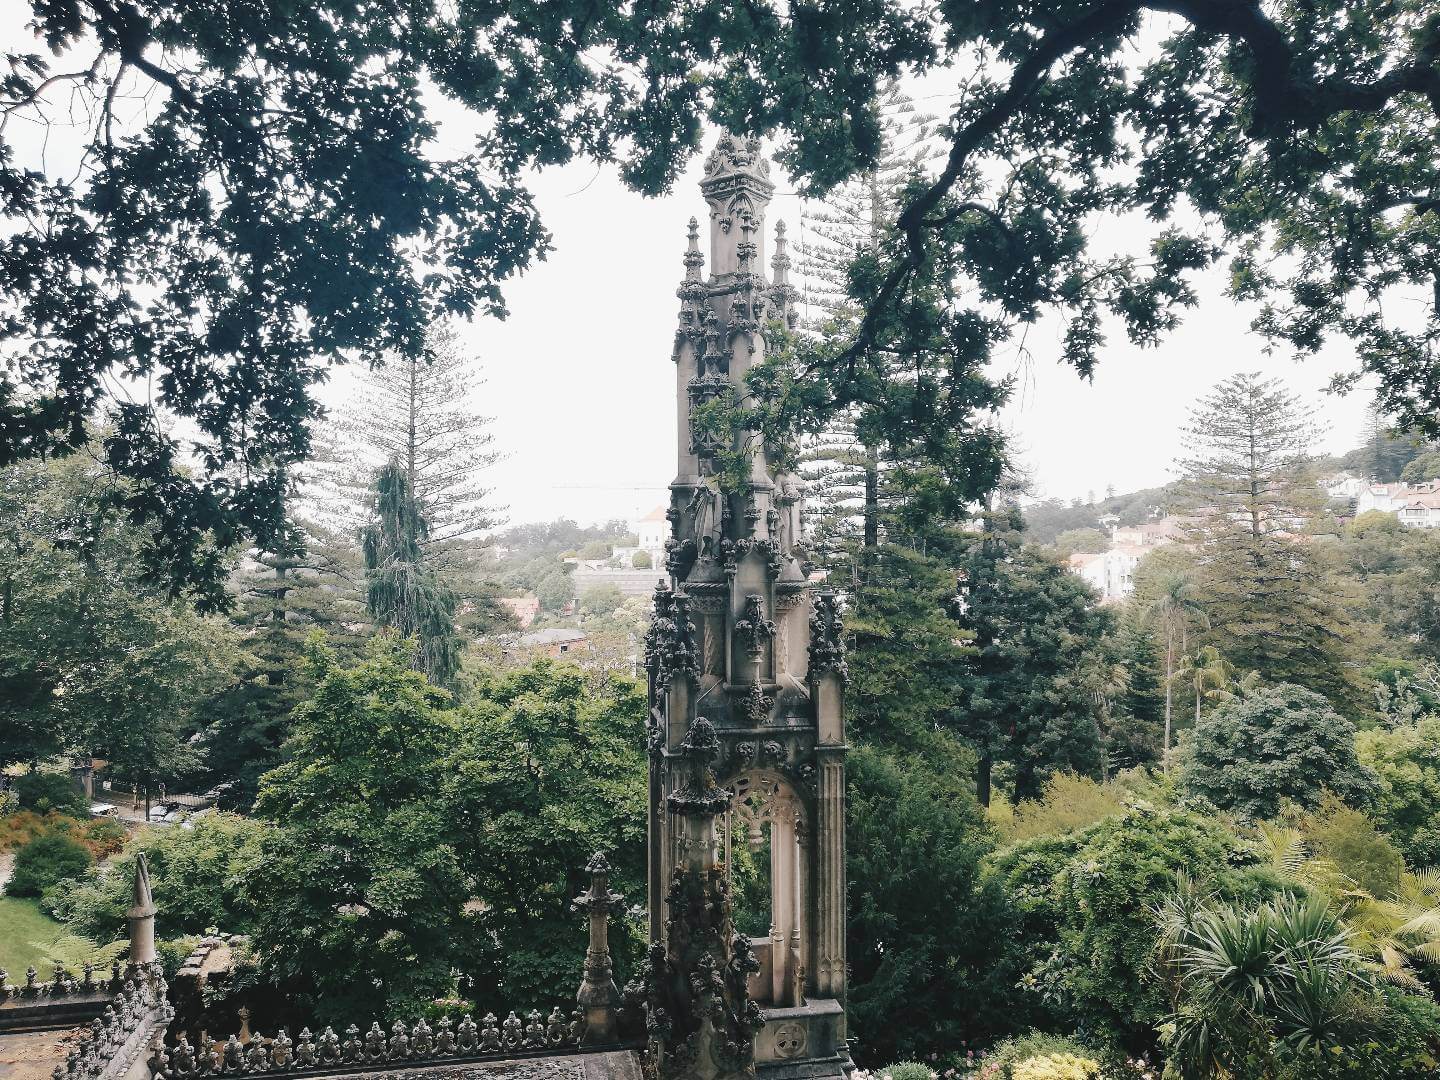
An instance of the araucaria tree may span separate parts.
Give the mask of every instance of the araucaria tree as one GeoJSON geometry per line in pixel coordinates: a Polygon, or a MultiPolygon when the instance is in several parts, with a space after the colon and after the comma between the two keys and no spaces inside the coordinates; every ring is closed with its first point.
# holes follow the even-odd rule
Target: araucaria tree
{"type": "Polygon", "coordinates": [[[318,488],[327,489],[334,499],[324,505],[341,522],[356,520],[367,508],[376,471],[393,460],[402,468],[429,527],[426,548],[452,562],[461,561],[461,546],[480,537],[498,523],[483,476],[498,457],[489,428],[490,420],[478,407],[477,397],[482,383],[477,360],[467,352],[453,325],[441,322],[427,330],[428,357],[399,356],[358,376],[355,390],[339,405],[324,432],[324,454],[318,464],[318,488]]]}
{"type": "Polygon", "coordinates": [[[1256,670],[1265,680],[1292,682],[1323,692],[1339,706],[1353,701],[1345,644],[1348,623],[1342,596],[1326,578],[1325,569],[1304,532],[1322,500],[1307,459],[1314,428],[1307,410],[1275,380],[1262,379],[1258,374],[1239,374],[1220,384],[1192,410],[1181,486],[1191,514],[1190,539],[1196,545],[1199,593],[1208,626],[1204,636],[1236,670],[1256,670]]]}
{"type": "Polygon", "coordinates": [[[375,499],[377,473],[392,463],[401,470],[426,529],[417,540],[418,557],[428,575],[455,596],[455,612],[462,626],[486,630],[506,617],[494,597],[498,591],[481,570],[481,555],[486,537],[498,521],[491,506],[485,471],[498,459],[487,417],[479,408],[478,396],[482,381],[476,359],[465,348],[452,324],[438,323],[427,331],[428,358],[397,356],[357,378],[355,391],[343,400],[319,432],[317,457],[305,486],[306,503],[330,529],[351,534],[368,526],[375,499]]]}
{"type": "MultiPolygon", "coordinates": [[[[936,156],[935,118],[923,115],[893,83],[885,88],[880,102],[883,146],[874,166],[803,207],[797,269],[801,282],[802,333],[833,340],[847,340],[862,312],[849,293],[849,272],[857,257],[876,257],[893,232],[893,222],[908,184],[924,174],[925,165],[936,156]]],[[[883,421],[875,406],[859,403],[839,411],[802,445],[800,459],[807,486],[806,512],[807,530],[818,561],[836,573],[847,570],[852,581],[859,581],[858,555],[876,550],[882,537],[882,471],[891,463],[882,459],[883,421]]]]}
{"type": "Polygon", "coordinates": [[[425,560],[423,546],[430,532],[428,523],[409,484],[408,474],[400,462],[393,460],[379,471],[375,481],[373,516],[362,537],[366,574],[367,605],[374,621],[416,641],[413,665],[438,685],[448,684],[459,670],[461,642],[455,625],[457,598],[425,560]]]}

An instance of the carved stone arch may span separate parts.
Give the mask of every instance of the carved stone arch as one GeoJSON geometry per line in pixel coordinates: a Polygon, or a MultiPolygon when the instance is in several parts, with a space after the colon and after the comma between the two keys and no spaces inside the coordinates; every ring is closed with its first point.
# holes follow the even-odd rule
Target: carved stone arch
{"type": "Polygon", "coordinates": [[[767,938],[751,941],[763,964],[758,978],[771,1002],[777,1005],[798,1005],[803,1001],[805,973],[809,963],[809,937],[805,899],[809,884],[809,832],[805,800],[786,777],[770,769],[752,768],[735,775],[724,786],[731,794],[731,804],[723,824],[726,866],[731,865],[732,845],[739,842],[758,847],[768,826],[771,858],[770,895],[771,928],[767,938]]]}
{"type": "Polygon", "coordinates": [[[803,799],[790,781],[777,771],[753,767],[738,774],[721,786],[732,794],[730,817],[748,826],[770,824],[780,819],[782,814],[787,815],[785,823],[792,826],[804,826],[806,819],[806,808],[803,799]]]}

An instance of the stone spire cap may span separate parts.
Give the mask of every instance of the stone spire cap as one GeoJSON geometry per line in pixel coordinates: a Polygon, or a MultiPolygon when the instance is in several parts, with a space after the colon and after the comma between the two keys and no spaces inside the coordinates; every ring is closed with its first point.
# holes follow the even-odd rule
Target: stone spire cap
{"type": "Polygon", "coordinates": [[[143,851],[136,854],[132,891],[132,905],[126,913],[127,919],[138,919],[156,915],[156,909],[153,899],[147,860],[143,851]]]}
{"type": "Polygon", "coordinates": [[[767,189],[773,190],[773,183],[769,180],[770,162],[763,153],[760,139],[753,137],[741,137],[726,133],[721,136],[714,149],[706,158],[702,188],[714,182],[729,179],[744,178],[758,183],[767,189]]]}

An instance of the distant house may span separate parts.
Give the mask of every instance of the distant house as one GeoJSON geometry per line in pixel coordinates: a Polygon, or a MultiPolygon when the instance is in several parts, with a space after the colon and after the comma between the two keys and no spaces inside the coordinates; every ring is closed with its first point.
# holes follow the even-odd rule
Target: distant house
{"type": "Polygon", "coordinates": [[[1368,486],[1367,481],[1348,472],[1340,472],[1322,477],[1319,481],[1319,485],[1325,492],[1328,498],[1337,500],[1346,501],[1358,498],[1363,490],[1368,486]]]}
{"type": "Polygon", "coordinates": [[[1081,577],[1097,591],[1104,603],[1118,602],[1133,591],[1134,585],[1133,577],[1135,569],[1152,548],[1133,544],[1120,544],[1103,553],[1077,553],[1070,556],[1068,561],[1070,569],[1081,577]]]}
{"type": "Polygon", "coordinates": [[[647,515],[634,523],[634,530],[639,548],[650,552],[657,557],[663,553],[664,545],[670,534],[670,527],[665,507],[657,507],[647,515]]]}
{"type": "Polygon", "coordinates": [[[540,600],[533,594],[526,594],[520,597],[508,597],[500,598],[499,603],[508,610],[516,620],[520,629],[527,629],[536,619],[540,610],[540,600]]]}
{"type": "Polygon", "coordinates": [[[579,630],[560,628],[548,628],[525,634],[519,638],[517,644],[518,650],[532,655],[542,655],[557,659],[566,656],[587,652],[589,647],[586,635],[579,630]]]}
{"type": "MultiPolygon", "coordinates": [[[[1402,525],[1411,528],[1433,528],[1440,527],[1440,491],[1417,491],[1407,494],[1399,504],[1396,511],[1398,519],[1402,525]]],[[[1433,489],[1435,485],[1424,485],[1433,489]]]]}
{"type": "Polygon", "coordinates": [[[1181,541],[1184,537],[1184,520],[1174,516],[1167,516],[1133,526],[1113,526],[1111,533],[1112,545],[1150,547],[1181,541]]]}
{"type": "Polygon", "coordinates": [[[1356,498],[1356,514],[1377,511],[1395,515],[1402,525],[1413,528],[1440,528],[1440,484],[1434,481],[1415,485],[1401,483],[1367,484],[1356,498]]]}

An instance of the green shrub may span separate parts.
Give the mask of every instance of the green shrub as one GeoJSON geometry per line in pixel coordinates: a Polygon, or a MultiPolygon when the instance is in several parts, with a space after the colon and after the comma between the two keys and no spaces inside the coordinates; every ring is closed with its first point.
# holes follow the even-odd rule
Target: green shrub
{"type": "Polygon", "coordinates": [[[89,803],[84,794],[75,784],[68,774],[52,772],[29,772],[15,779],[14,788],[19,798],[21,808],[43,814],[55,811],[74,817],[89,818],[89,803]]]}
{"type": "Polygon", "coordinates": [[[1398,889],[1406,862],[1397,847],[1379,834],[1368,815],[1357,811],[1332,796],[1323,801],[1317,813],[1304,819],[1301,824],[1302,831],[1317,855],[1328,860],[1362,889],[1377,899],[1386,900],[1398,889]]]}
{"type": "Polygon", "coordinates": [[[1125,811],[1125,792],[1117,786],[1072,773],[1060,773],[1049,779],[1041,799],[1018,803],[1007,821],[1002,818],[996,822],[1001,835],[1007,842],[1016,842],[1046,835],[1059,835],[1075,831],[1125,811]]]}
{"type": "Polygon", "coordinates": [[[1337,712],[1323,696],[1291,683],[1261,687],[1226,702],[1200,718],[1186,752],[1182,782],[1186,791],[1218,807],[1253,820],[1268,820],[1278,815],[1282,802],[1289,799],[1309,808],[1317,805],[1327,789],[1355,806],[1374,798],[1379,786],[1375,774],[1357,760],[1355,726],[1337,712]]]}
{"type": "Polygon", "coordinates": [[[1235,836],[1221,821],[1185,811],[1138,807],[1067,837],[1041,837],[1012,846],[993,859],[990,868],[1018,912],[1018,932],[1008,946],[1015,954],[1029,957],[1030,970],[1022,982],[1042,1009],[1039,1026],[1094,1032],[1137,1054],[1154,1048],[1154,1028],[1168,1009],[1163,988],[1153,976],[1153,907],[1175,892],[1181,873],[1194,877],[1203,888],[1233,902],[1259,902],[1283,890],[1281,879],[1261,864],[1258,851],[1235,836]]]}
{"type": "Polygon", "coordinates": [[[102,858],[121,851],[129,835],[129,831],[122,822],[114,819],[93,819],[83,831],[84,840],[98,858],[102,858]]]}
{"type": "Polygon", "coordinates": [[[89,850],[80,842],[60,832],[50,832],[32,839],[17,851],[12,876],[7,886],[7,895],[37,897],[60,881],[80,877],[91,865],[93,860],[89,850]]]}
{"type": "Polygon", "coordinates": [[[1375,821],[1379,828],[1394,841],[1412,867],[1440,866],[1440,830],[1435,825],[1440,819],[1440,717],[1428,717],[1416,723],[1389,729],[1376,729],[1360,732],[1356,738],[1357,758],[1378,776],[1378,794],[1373,806],[1375,821]]]}
{"type": "Polygon", "coordinates": [[[647,551],[641,550],[636,552],[632,555],[631,564],[632,569],[651,569],[653,566],[653,561],[650,555],[647,551]]]}
{"type": "Polygon", "coordinates": [[[103,941],[124,932],[136,852],[146,852],[157,909],[157,934],[163,938],[200,934],[212,926],[233,934],[249,929],[249,910],[243,905],[237,884],[258,860],[260,838],[271,829],[266,823],[232,814],[218,813],[196,816],[188,829],[151,829],[140,832],[113,862],[79,879],[63,882],[45,894],[43,904],[50,913],[76,931],[103,941]]]}
{"type": "Polygon", "coordinates": [[[918,1062],[906,1061],[893,1064],[879,1071],[880,1076],[889,1080],[935,1080],[936,1072],[928,1066],[918,1062]]]}
{"type": "Polygon", "coordinates": [[[1094,1077],[1117,1078],[1120,1074],[1105,1066],[1113,1055],[1095,1050],[1072,1037],[1036,1032],[1032,1032],[1000,1042],[983,1060],[983,1065],[977,1075],[982,1080],[1014,1080],[1018,1077],[1043,1077],[1047,1080],[1077,1080],[1094,1077]]]}

